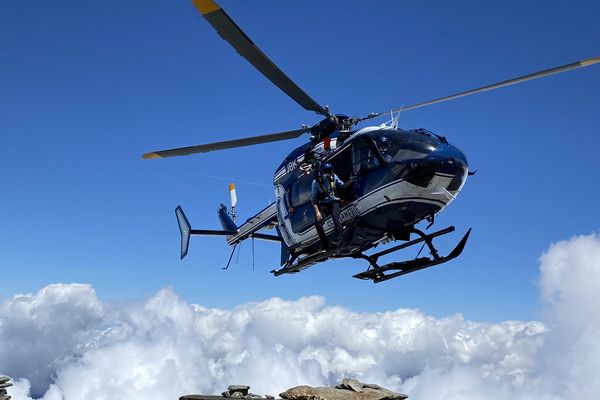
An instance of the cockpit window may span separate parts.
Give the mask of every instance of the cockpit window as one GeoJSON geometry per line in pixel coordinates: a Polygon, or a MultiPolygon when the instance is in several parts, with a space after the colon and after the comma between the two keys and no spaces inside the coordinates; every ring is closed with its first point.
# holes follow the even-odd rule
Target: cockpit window
{"type": "Polygon", "coordinates": [[[435,150],[438,145],[437,139],[425,133],[419,132],[393,130],[380,130],[375,132],[371,135],[376,144],[379,151],[386,162],[398,162],[410,159],[417,159],[426,157],[431,151],[435,150]]]}
{"type": "Polygon", "coordinates": [[[462,186],[466,178],[468,171],[466,167],[460,167],[456,173],[453,179],[450,183],[447,188],[448,191],[455,191],[459,190],[462,186]]]}

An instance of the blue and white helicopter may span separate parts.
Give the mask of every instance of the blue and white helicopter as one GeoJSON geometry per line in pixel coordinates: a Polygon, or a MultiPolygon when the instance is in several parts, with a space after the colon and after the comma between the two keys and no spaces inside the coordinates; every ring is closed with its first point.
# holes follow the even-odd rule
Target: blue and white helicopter
{"type": "MultiPolygon", "coordinates": [[[[238,245],[246,239],[262,239],[281,243],[281,268],[271,271],[276,276],[298,272],[315,264],[331,259],[347,257],[369,261],[369,269],[353,277],[379,282],[446,262],[459,256],[464,249],[470,233],[470,228],[447,256],[441,256],[433,244],[433,238],[455,231],[453,226],[427,234],[415,227],[419,222],[428,221],[427,229],[433,225],[435,216],[457,197],[470,173],[466,156],[443,137],[424,129],[405,130],[398,128],[398,115],[402,112],[598,63],[600,57],[593,58],[525,75],[489,85],[390,111],[373,113],[361,118],[332,114],[328,108],[320,105],[290,79],[258,48],[217,3],[211,0],[192,0],[200,13],[232,47],[274,84],[305,109],[321,115],[325,118],[315,125],[289,131],[148,153],[142,155],[145,159],[181,156],[297,138],[310,133],[310,142],[291,151],[274,174],[276,201],[238,226],[235,221],[236,189],[231,185],[231,212],[222,203],[218,210],[222,230],[193,230],[180,205],[175,210],[181,234],[181,259],[187,255],[191,235],[224,235],[228,243],[233,246],[228,266],[238,245]],[[314,222],[315,218],[310,199],[311,185],[322,162],[331,162],[336,174],[344,181],[352,180],[352,185],[341,193],[342,201],[341,220],[344,226],[343,238],[339,246],[332,250],[322,250],[314,222]],[[381,257],[417,244],[428,247],[429,255],[412,259],[380,265],[378,261],[381,257]],[[355,129],[357,123],[387,114],[392,116],[387,123],[355,129]],[[375,247],[395,241],[402,243],[378,252],[366,254],[375,247]],[[274,228],[277,234],[263,233],[274,228]]],[[[324,225],[326,234],[331,234],[334,229],[331,217],[326,217],[324,225]]]]}

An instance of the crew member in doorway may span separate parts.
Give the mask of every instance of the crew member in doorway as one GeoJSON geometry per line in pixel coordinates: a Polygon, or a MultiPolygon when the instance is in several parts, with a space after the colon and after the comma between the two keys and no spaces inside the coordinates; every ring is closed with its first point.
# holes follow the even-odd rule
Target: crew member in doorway
{"type": "Polygon", "coordinates": [[[339,246],[341,242],[343,229],[340,219],[341,200],[337,191],[348,186],[352,183],[352,179],[344,183],[334,174],[331,162],[325,162],[322,166],[312,183],[311,192],[311,200],[315,213],[315,226],[319,236],[323,250],[329,250],[339,246]],[[331,247],[323,227],[323,223],[326,215],[331,215],[333,221],[335,233],[335,238],[331,247]]]}

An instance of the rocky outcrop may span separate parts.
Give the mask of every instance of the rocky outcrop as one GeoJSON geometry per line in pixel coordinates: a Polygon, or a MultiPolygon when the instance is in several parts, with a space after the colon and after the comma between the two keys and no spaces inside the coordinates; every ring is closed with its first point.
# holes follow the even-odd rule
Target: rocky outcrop
{"type": "Polygon", "coordinates": [[[249,392],[250,387],[245,385],[230,385],[227,391],[222,393],[222,396],[226,398],[243,399],[261,399],[264,398],[260,395],[254,394],[249,392]]]}
{"type": "Polygon", "coordinates": [[[231,399],[254,400],[273,400],[275,396],[267,395],[263,396],[255,394],[249,392],[250,387],[246,385],[230,385],[227,391],[223,392],[221,396],[207,395],[197,395],[193,394],[180,397],[180,400],[216,400],[231,399]]]}
{"type": "MultiPolygon", "coordinates": [[[[343,379],[342,383],[335,387],[321,387],[299,386],[289,389],[279,395],[283,400],[405,400],[408,396],[404,394],[391,391],[375,384],[369,384],[360,382],[354,379],[343,379]]],[[[260,399],[267,400],[274,400],[274,397],[269,395],[263,396],[254,394],[249,392],[250,387],[245,385],[231,385],[226,392],[223,392],[221,396],[207,395],[188,395],[180,397],[180,400],[208,400],[239,399],[256,400],[260,399]]]]}
{"type": "Polygon", "coordinates": [[[12,386],[14,385],[10,382],[10,378],[6,376],[0,376],[0,400],[10,400],[12,396],[8,395],[7,388],[12,386]]]}
{"type": "Polygon", "coordinates": [[[329,387],[319,387],[315,388],[308,386],[298,386],[290,389],[280,394],[281,398],[287,400],[405,400],[408,396],[404,394],[391,391],[374,384],[366,384],[353,379],[344,379],[341,384],[333,388],[329,387]]]}

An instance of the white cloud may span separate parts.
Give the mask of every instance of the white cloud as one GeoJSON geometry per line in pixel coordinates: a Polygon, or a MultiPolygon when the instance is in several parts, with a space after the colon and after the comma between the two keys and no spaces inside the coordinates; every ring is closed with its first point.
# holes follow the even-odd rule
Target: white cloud
{"type": "Polygon", "coordinates": [[[542,298],[545,305],[544,319],[550,329],[540,356],[539,367],[548,379],[548,384],[553,386],[557,392],[566,393],[568,398],[577,399],[597,398],[600,393],[600,237],[596,235],[574,237],[570,240],[554,244],[541,258],[541,270],[539,285],[542,298]]]}
{"type": "Polygon", "coordinates": [[[218,393],[232,383],[251,384],[253,392],[275,394],[296,384],[329,385],[348,375],[405,392],[418,399],[572,399],[591,398],[600,394],[600,346],[595,339],[600,330],[600,315],[594,311],[600,300],[600,240],[595,236],[583,236],[553,245],[541,258],[540,289],[544,310],[544,323],[511,321],[495,324],[465,321],[461,315],[435,319],[416,310],[403,309],[382,313],[358,313],[344,308],[327,306],[323,297],[309,297],[290,302],[275,298],[258,303],[243,304],[231,310],[219,310],[185,303],[170,289],[164,289],[145,301],[124,305],[101,303],[89,285],[51,285],[32,295],[20,295],[0,302],[0,371],[19,379],[12,391],[14,398],[42,397],[46,400],[176,398],[185,393],[218,393]]]}
{"type": "Polygon", "coordinates": [[[94,334],[93,330],[101,326],[105,312],[103,304],[96,298],[93,289],[86,285],[68,285],[56,284],[44,288],[34,295],[17,295],[8,301],[0,302],[0,370],[7,372],[16,377],[27,377],[35,389],[45,387],[56,372],[69,363],[71,358],[76,358],[87,341],[86,337],[94,334]]]}

